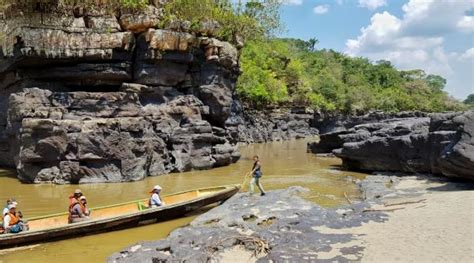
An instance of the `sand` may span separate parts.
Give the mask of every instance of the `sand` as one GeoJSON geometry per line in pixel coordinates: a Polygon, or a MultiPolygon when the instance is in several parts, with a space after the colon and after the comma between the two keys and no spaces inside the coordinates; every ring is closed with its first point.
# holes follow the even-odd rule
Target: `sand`
{"type": "MultiPolygon", "coordinates": [[[[349,245],[361,246],[365,248],[362,252],[362,262],[474,262],[474,191],[446,189],[446,183],[433,182],[429,180],[412,177],[407,179],[403,179],[396,187],[399,191],[415,190],[423,195],[409,198],[387,200],[385,204],[393,204],[388,206],[380,205],[372,208],[377,209],[400,209],[386,213],[390,215],[388,221],[381,223],[371,222],[360,227],[336,230],[325,228],[317,229],[326,233],[350,233],[358,235],[358,239],[354,241],[349,245]],[[412,204],[392,205],[402,202],[417,202],[412,204]]],[[[333,257],[339,253],[340,244],[333,244],[330,252],[317,255],[320,259],[333,257]]],[[[347,243],[341,247],[348,247],[347,243]]]]}

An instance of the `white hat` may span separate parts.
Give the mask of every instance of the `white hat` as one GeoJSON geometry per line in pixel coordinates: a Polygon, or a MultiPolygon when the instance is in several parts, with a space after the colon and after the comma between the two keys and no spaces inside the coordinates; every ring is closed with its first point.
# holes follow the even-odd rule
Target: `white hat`
{"type": "Polygon", "coordinates": [[[13,202],[11,204],[15,205],[15,206],[19,204],[15,201],[11,201],[13,202]]]}
{"type": "Polygon", "coordinates": [[[9,210],[13,208],[16,208],[16,205],[15,204],[12,204],[8,205],[8,208],[9,210]]]}
{"type": "Polygon", "coordinates": [[[155,185],[153,189],[154,190],[162,190],[161,186],[159,185],[155,185]]]}
{"type": "Polygon", "coordinates": [[[86,200],[86,197],[84,196],[82,196],[78,199],[81,200],[86,200]]]}
{"type": "Polygon", "coordinates": [[[74,192],[74,194],[82,194],[82,191],[80,189],[76,189],[74,192]]]}

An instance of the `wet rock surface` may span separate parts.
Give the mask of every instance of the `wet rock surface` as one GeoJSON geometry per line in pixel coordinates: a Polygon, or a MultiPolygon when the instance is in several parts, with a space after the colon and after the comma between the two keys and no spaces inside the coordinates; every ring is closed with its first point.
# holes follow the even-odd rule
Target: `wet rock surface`
{"type": "MultiPolygon", "coordinates": [[[[219,261],[219,254],[235,246],[242,246],[247,250],[252,251],[256,249],[252,242],[245,243],[245,237],[260,240],[268,245],[268,252],[258,258],[258,262],[278,262],[287,261],[294,262],[318,260],[318,252],[327,252],[331,250],[331,244],[340,243],[347,243],[356,237],[349,234],[323,234],[316,229],[321,226],[338,229],[359,226],[364,222],[371,220],[381,222],[385,219],[385,215],[381,213],[364,213],[363,211],[369,206],[369,202],[360,202],[334,209],[321,207],[302,198],[297,195],[307,190],[299,187],[292,187],[285,190],[270,191],[266,196],[251,196],[247,193],[239,193],[221,205],[198,217],[188,226],[173,231],[167,239],[159,241],[143,242],[125,249],[109,257],[108,262],[113,262],[178,261],[205,262],[209,260],[219,261]]],[[[326,260],[330,262],[335,260],[341,262],[360,259],[362,247],[348,245],[343,254],[326,260]]]]}
{"type": "Polygon", "coordinates": [[[315,153],[331,152],[342,159],[345,167],[352,170],[377,171],[396,171],[412,173],[429,173],[474,180],[474,111],[467,112],[430,114],[425,117],[394,118],[355,126],[351,129],[322,134],[319,142],[308,144],[308,151],[315,153]]]}

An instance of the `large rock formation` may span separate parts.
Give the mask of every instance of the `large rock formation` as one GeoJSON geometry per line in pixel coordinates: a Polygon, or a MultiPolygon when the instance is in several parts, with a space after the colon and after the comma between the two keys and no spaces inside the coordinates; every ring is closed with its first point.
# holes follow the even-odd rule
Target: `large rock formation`
{"type": "Polygon", "coordinates": [[[232,95],[239,70],[237,49],[229,43],[213,38],[209,31],[205,37],[198,32],[180,31],[156,28],[161,18],[160,6],[150,6],[140,13],[123,12],[117,16],[83,10],[62,10],[58,13],[17,12],[13,9],[7,11],[0,25],[2,35],[0,39],[0,166],[17,167],[19,179],[25,182],[84,183],[91,182],[114,182],[140,180],[147,176],[194,169],[207,169],[235,162],[239,157],[238,149],[228,141],[224,124],[231,111],[232,95]]]}
{"type": "Polygon", "coordinates": [[[109,263],[128,262],[222,262],[246,261],[263,262],[317,262],[322,261],[335,262],[344,262],[352,260],[360,260],[363,247],[354,245],[355,235],[344,233],[327,234],[319,229],[332,228],[338,229],[354,227],[370,221],[385,221],[385,216],[380,213],[368,213],[362,212],[369,207],[369,202],[359,203],[337,209],[324,208],[301,198],[298,193],[305,190],[298,187],[291,187],[287,189],[271,191],[263,198],[258,198],[250,196],[246,193],[237,194],[221,205],[198,217],[188,226],[175,230],[164,240],[143,242],[131,246],[111,255],[108,259],[109,263]],[[323,258],[320,254],[331,250],[331,244],[339,243],[341,254],[323,258]],[[236,252],[236,257],[230,258],[227,254],[232,251],[236,252]]]}
{"type": "Polygon", "coordinates": [[[411,173],[427,173],[440,174],[450,177],[459,177],[474,180],[474,110],[462,113],[430,114],[426,117],[395,118],[356,126],[350,129],[321,135],[320,142],[309,145],[309,149],[315,153],[332,151],[336,156],[342,158],[344,166],[350,169],[372,171],[399,171],[411,173]]]}
{"type": "Polygon", "coordinates": [[[274,114],[271,119],[259,117],[257,113],[246,113],[235,98],[234,89],[239,72],[238,51],[233,45],[213,37],[218,26],[209,22],[191,30],[188,22],[174,22],[163,28],[159,28],[162,17],[161,0],[137,13],[124,10],[115,15],[81,8],[43,12],[27,11],[21,12],[12,7],[0,15],[0,166],[17,168],[19,178],[25,182],[81,183],[96,182],[114,182],[140,180],[147,176],[227,165],[239,159],[239,152],[235,146],[237,142],[259,142],[308,136],[318,132],[310,127],[309,113],[296,114],[291,112],[274,114]]]}
{"type": "MultiPolygon", "coordinates": [[[[291,109],[276,109],[259,112],[257,111],[246,111],[241,114],[232,115],[226,122],[226,126],[231,140],[238,142],[249,143],[257,143],[273,141],[278,141],[304,138],[318,135],[318,130],[310,125],[313,117],[312,110],[295,108],[291,109]]],[[[238,114],[240,110],[236,110],[238,114]]]]}

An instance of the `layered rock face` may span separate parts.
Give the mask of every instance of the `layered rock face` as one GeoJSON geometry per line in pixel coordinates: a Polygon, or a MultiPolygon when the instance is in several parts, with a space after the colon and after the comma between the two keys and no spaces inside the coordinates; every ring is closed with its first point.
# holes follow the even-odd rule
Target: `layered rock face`
{"type": "Polygon", "coordinates": [[[309,145],[309,149],[315,153],[332,151],[336,156],[342,158],[344,166],[350,169],[372,171],[399,171],[413,173],[431,173],[474,180],[474,110],[462,113],[429,114],[425,117],[395,118],[356,126],[350,129],[321,135],[320,142],[309,145]]]}
{"type": "Polygon", "coordinates": [[[292,109],[281,109],[269,110],[261,112],[255,111],[246,111],[241,114],[232,115],[226,122],[226,128],[232,141],[236,142],[251,143],[260,143],[264,142],[297,139],[315,136],[319,133],[318,129],[311,126],[311,122],[313,119],[313,112],[307,109],[302,109],[294,108],[292,109]]]}
{"type": "Polygon", "coordinates": [[[1,35],[0,40],[0,166],[17,167],[19,179],[26,182],[85,183],[94,182],[114,182],[140,180],[147,176],[194,169],[207,169],[232,163],[239,158],[238,150],[228,139],[225,123],[231,113],[234,86],[238,75],[238,50],[229,43],[184,29],[160,29],[156,27],[161,18],[160,7],[150,6],[140,14],[131,14],[124,12],[117,17],[105,14],[89,13],[83,10],[71,10],[60,14],[48,13],[8,13],[0,23],[1,35]]]}

